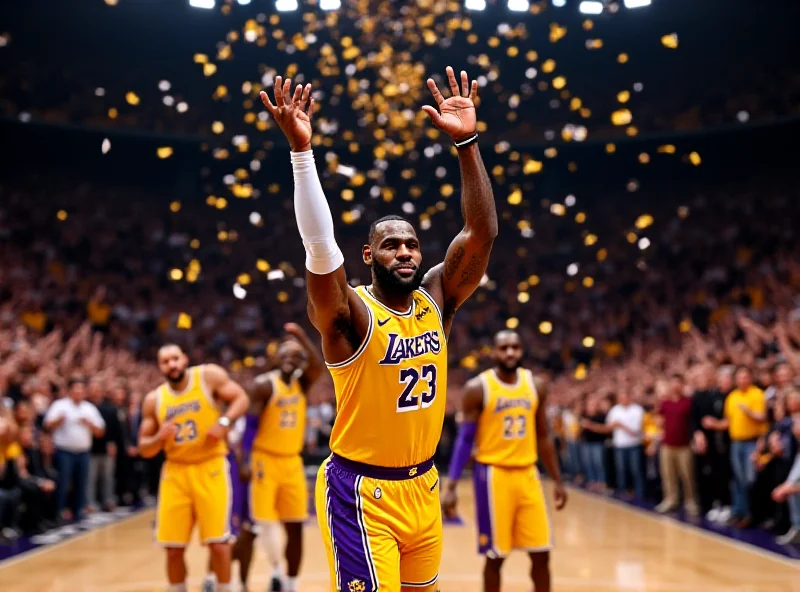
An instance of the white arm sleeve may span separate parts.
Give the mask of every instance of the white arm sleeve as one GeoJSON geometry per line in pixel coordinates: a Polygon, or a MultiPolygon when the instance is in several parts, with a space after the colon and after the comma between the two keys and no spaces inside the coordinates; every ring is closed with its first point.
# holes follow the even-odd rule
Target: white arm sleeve
{"type": "Polygon", "coordinates": [[[343,264],[344,257],[335,240],[333,220],[315,165],[313,151],[290,152],[294,179],[294,206],[297,223],[306,253],[306,267],[311,273],[321,275],[333,272],[343,264]]]}

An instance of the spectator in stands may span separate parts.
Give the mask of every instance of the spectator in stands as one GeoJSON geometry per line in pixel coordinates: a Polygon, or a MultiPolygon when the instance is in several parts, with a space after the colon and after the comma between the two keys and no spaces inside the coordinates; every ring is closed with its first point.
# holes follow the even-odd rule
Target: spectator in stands
{"type": "Polygon", "coordinates": [[[629,497],[630,493],[628,487],[630,477],[633,487],[633,498],[639,501],[643,501],[645,492],[645,476],[643,464],[643,431],[644,409],[633,401],[628,391],[621,391],[617,396],[617,402],[609,411],[606,422],[612,431],[612,441],[614,452],[617,490],[624,496],[629,497]]]}
{"type": "Polygon", "coordinates": [[[693,456],[690,446],[690,427],[691,399],[685,395],[685,385],[683,376],[675,373],[670,380],[665,400],[660,403],[658,413],[663,422],[662,440],[659,455],[664,496],[662,501],[656,508],[659,513],[671,512],[679,507],[679,484],[682,489],[685,510],[688,516],[697,516],[699,512],[696,493],[693,456]]]}
{"type": "Polygon", "coordinates": [[[31,534],[40,533],[55,525],[57,515],[56,482],[57,476],[52,470],[48,471],[44,464],[41,452],[34,443],[34,428],[30,425],[26,425],[20,428],[19,442],[22,450],[22,455],[18,458],[17,465],[19,484],[22,494],[22,500],[26,507],[26,511],[22,518],[22,527],[25,532],[31,534]]]}
{"type": "MultiPolygon", "coordinates": [[[[792,467],[786,481],[773,491],[773,499],[777,502],[787,502],[790,511],[791,527],[784,535],[775,539],[781,545],[800,544],[800,452],[795,457],[792,467]]],[[[797,405],[799,400],[794,399],[792,404],[793,426],[793,436],[800,441],[800,409],[797,405]]]]}
{"type": "Polygon", "coordinates": [[[80,521],[86,502],[89,473],[90,453],[92,446],[92,438],[103,435],[105,425],[97,408],[86,400],[86,380],[83,376],[73,375],[68,382],[68,395],[53,402],[46,413],[44,420],[44,427],[53,433],[53,439],[56,450],[56,462],[59,474],[57,498],[57,509],[62,518],[69,519],[65,512],[70,491],[73,497],[71,518],[75,521],[80,521]]]}
{"type": "Polygon", "coordinates": [[[598,397],[590,396],[586,398],[585,412],[580,420],[583,456],[583,462],[587,476],[589,489],[599,492],[605,492],[607,480],[605,466],[605,443],[608,436],[611,432],[610,427],[606,425],[606,414],[601,410],[598,397]]]}
{"type": "Polygon", "coordinates": [[[87,503],[90,511],[96,511],[101,508],[106,511],[113,508],[115,495],[117,448],[117,441],[119,434],[119,427],[115,409],[112,404],[108,401],[104,382],[98,378],[93,378],[89,385],[88,401],[97,408],[104,422],[105,428],[102,434],[93,436],[89,468],[87,503]]]}
{"type": "Polygon", "coordinates": [[[562,426],[565,443],[564,450],[564,465],[566,469],[566,474],[574,480],[580,481],[583,475],[580,445],[580,436],[581,432],[580,421],[582,410],[582,402],[580,396],[573,401],[573,403],[562,412],[562,426]]]}
{"type": "Polygon", "coordinates": [[[733,473],[732,502],[732,518],[734,525],[743,528],[749,527],[752,522],[752,516],[749,498],[751,488],[755,480],[755,467],[752,461],[753,454],[756,450],[758,438],[765,433],[767,427],[766,398],[763,391],[753,384],[751,370],[745,366],[741,366],[736,370],[735,377],[736,389],[729,394],[725,402],[724,419],[718,420],[706,416],[703,420],[703,426],[709,429],[727,430],[731,440],[730,460],[733,473]]]}
{"type": "Polygon", "coordinates": [[[727,431],[706,428],[703,424],[704,417],[708,417],[715,421],[721,421],[724,416],[725,399],[732,384],[731,372],[727,369],[721,369],[718,374],[712,362],[706,362],[699,367],[695,375],[695,391],[691,399],[691,422],[693,433],[693,445],[696,458],[697,479],[701,510],[710,521],[726,522],[730,517],[730,466],[729,439],[727,431]]]}

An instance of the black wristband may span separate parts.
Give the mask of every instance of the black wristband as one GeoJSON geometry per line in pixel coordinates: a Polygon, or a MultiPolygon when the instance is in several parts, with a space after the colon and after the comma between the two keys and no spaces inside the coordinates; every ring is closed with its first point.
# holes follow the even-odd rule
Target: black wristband
{"type": "Polygon", "coordinates": [[[472,136],[467,139],[460,142],[454,142],[457,149],[465,148],[476,142],[478,138],[478,134],[474,133],[472,136]]]}

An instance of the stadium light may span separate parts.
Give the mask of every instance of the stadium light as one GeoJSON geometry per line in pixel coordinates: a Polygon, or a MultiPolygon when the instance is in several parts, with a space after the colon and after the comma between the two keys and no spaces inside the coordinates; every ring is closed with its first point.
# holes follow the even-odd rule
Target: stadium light
{"type": "Polygon", "coordinates": [[[465,7],[470,10],[475,10],[480,11],[486,9],[486,0],[466,0],[465,7]]]}
{"type": "Polygon", "coordinates": [[[525,12],[529,10],[530,4],[528,0],[508,0],[508,6],[509,10],[517,12],[525,12]]]}
{"type": "Polygon", "coordinates": [[[559,8],[564,7],[566,4],[566,0],[552,0],[552,3],[554,7],[559,8]]]}
{"type": "Polygon", "coordinates": [[[649,6],[651,4],[651,0],[624,0],[624,6],[629,9],[631,9],[649,6]]]}
{"type": "Polygon", "coordinates": [[[209,9],[213,9],[215,6],[215,0],[189,0],[189,5],[196,8],[209,9]]]}
{"type": "Polygon", "coordinates": [[[276,0],[275,5],[276,10],[282,12],[294,11],[298,9],[298,5],[297,0],[276,0]]]}
{"type": "Polygon", "coordinates": [[[590,14],[594,15],[602,13],[604,8],[603,3],[597,0],[585,0],[580,3],[579,7],[579,11],[584,14],[590,14]]]}
{"type": "Polygon", "coordinates": [[[341,6],[341,0],[320,0],[320,8],[323,10],[338,10],[341,6]]]}

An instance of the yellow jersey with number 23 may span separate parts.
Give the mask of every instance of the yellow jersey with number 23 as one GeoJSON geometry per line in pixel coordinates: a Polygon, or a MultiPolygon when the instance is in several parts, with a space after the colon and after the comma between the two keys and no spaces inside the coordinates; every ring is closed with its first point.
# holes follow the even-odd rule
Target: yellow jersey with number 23
{"type": "Polygon", "coordinates": [[[277,455],[297,455],[302,452],[305,436],[306,408],[306,399],[299,381],[296,377],[292,377],[289,384],[283,382],[278,371],[273,371],[268,374],[273,386],[272,394],[260,418],[258,430],[253,445],[254,450],[277,455]]]}
{"type": "Polygon", "coordinates": [[[411,308],[402,313],[389,309],[375,298],[368,287],[360,286],[355,290],[367,307],[369,322],[367,333],[361,345],[350,359],[338,364],[327,364],[333,379],[337,405],[337,416],[332,430],[330,446],[333,453],[352,461],[383,467],[405,467],[421,463],[433,457],[440,438],[445,410],[447,379],[447,346],[439,307],[424,289],[414,290],[411,308]]]}
{"type": "Polygon", "coordinates": [[[207,433],[219,420],[221,414],[213,399],[213,394],[203,379],[203,365],[187,368],[188,382],[183,392],[177,393],[166,383],[159,387],[157,405],[157,418],[160,425],[168,421],[174,421],[178,429],[175,437],[167,440],[164,449],[167,460],[182,463],[200,463],[216,456],[223,456],[227,454],[227,445],[224,439],[212,444],[207,441],[207,433]]]}

